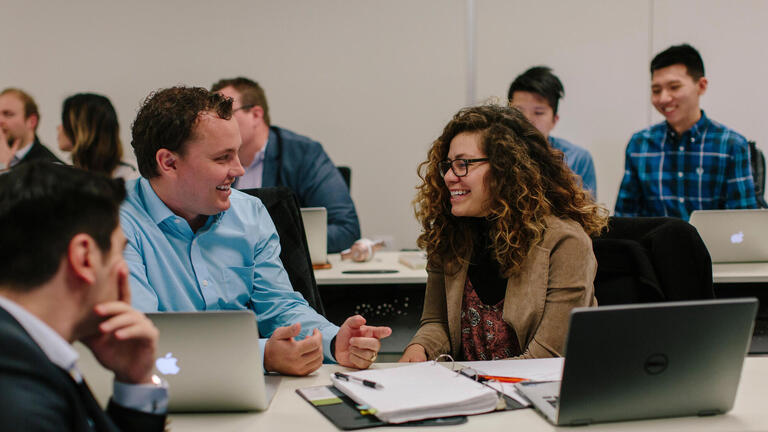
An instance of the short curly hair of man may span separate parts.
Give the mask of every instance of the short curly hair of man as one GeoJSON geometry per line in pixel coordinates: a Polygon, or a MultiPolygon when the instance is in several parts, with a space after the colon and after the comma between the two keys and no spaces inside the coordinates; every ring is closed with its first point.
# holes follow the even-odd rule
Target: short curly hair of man
{"type": "Polygon", "coordinates": [[[158,177],[156,154],[159,149],[166,149],[183,154],[185,150],[184,145],[189,138],[200,114],[209,113],[227,120],[232,117],[232,100],[201,87],[191,87],[177,86],[156,91],[150,94],[143,103],[132,126],[132,144],[140,173],[145,178],[158,177]]]}

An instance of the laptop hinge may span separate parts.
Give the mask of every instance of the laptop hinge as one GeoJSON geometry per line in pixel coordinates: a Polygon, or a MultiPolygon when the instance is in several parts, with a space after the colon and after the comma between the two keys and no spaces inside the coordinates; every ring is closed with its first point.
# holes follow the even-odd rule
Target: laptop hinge
{"type": "Polygon", "coordinates": [[[698,412],[697,415],[700,416],[708,416],[717,415],[722,413],[723,412],[717,409],[712,409],[710,410],[703,410],[698,412]]]}
{"type": "Polygon", "coordinates": [[[591,418],[587,419],[576,419],[571,421],[570,424],[572,426],[583,426],[591,424],[593,422],[591,418]]]}

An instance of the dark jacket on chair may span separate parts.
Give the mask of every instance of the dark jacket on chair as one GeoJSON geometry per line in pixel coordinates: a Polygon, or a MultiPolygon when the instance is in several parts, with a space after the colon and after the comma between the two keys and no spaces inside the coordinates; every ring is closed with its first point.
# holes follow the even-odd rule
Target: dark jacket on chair
{"type": "Polygon", "coordinates": [[[714,299],[711,258],[696,229],[685,221],[675,218],[658,217],[638,218],[610,217],[608,231],[593,240],[593,248],[599,265],[595,282],[595,295],[601,305],[613,304],[704,299],[714,299]]]}

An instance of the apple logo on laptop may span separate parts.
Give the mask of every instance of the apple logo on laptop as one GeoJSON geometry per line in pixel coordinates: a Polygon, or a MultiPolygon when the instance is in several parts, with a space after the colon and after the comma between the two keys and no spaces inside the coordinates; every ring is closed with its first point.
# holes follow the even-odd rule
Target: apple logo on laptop
{"type": "Polygon", "coordinates": [[[177,374],[181,370],[177,364],[178,359],[172,356],[172,352],[168,352],[164,357],[161,357],[156,360],[156,367],[162,374],[167,375],[173,375],[177,374]]]}
{"type": "Polygon", "coordinates": [[[731,243],[734,244],[739,244],[743,242],[743,238],[744,236],[742,231],[740,231],[740,232],[732,234],[730,238],[731,243]]]}

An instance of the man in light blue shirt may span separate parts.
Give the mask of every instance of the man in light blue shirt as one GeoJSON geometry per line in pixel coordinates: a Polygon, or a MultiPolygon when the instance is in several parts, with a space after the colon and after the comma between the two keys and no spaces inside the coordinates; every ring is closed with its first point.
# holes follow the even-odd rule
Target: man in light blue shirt
{"type": "Polygon", "coordinates": [[[168,399],[167,388],[156,383],[152,374],[156,353],[158,331],[148,318],[131,306],[127,267],[122,254],[125,239],[118,223],[119,205],[126,193],[122,182],[74,168],[34,161],[19,166],[0,177],[0,348],[0,427],[4,430],[29,430],[162,431],[165,427],[165,409],[168,399]],[[103,366],[115,373],[114,394],[105,413],[88,389],[77,365],[78,353],[71,345],[76,339],[84,343],[103,366]]]}
{"type": "Polygon", "coordinates": [[[128,184],[128,196],[121,210],[121,223],[128,241],[125,256],[129,266],[135,306],[144,311],[251,310],[257,315],[261,340],[265,370],[303,376],[319,368],[324,359],[350,367],[367,368],[376,358],[380,345],[379,339],[392,333],[389,327],[368,327],[361,316],[351,317],[339,328],[314,311],[299,293],[295,292],[279,259],[280,244],[273,222],[260,200],[231,188],[237,177],[244,173],[238,157],[241,138],[237,123],[232,117],[232,100],[200,88],[175,87],[152,94],[141,108],[133,125],[132,142],[142,178],[128,184]]]}
{"type": "Polygon", "coordinates": [[[564,95],[564,88],[558,77],[554,75],[549,67],[537,66],[529,69],[514,79],[507,94],[511,106],[521,111],[530,122],[547,138],[552,147],[563,152],[565,161],[571,170],[581,178],[583,187],[591,193],[593,198],[597,200],[595,167],[591,155],[587,150],[571,143],[565,139],[553,137],[549,134],[559,120],[558,111],[559,99],[564,95]]]}

